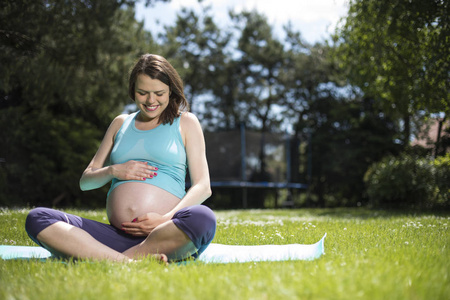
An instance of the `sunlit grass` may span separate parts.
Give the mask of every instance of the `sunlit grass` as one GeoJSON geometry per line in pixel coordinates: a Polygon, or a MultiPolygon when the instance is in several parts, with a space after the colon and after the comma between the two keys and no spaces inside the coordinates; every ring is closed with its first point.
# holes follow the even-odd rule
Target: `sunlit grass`
{"type": "MultiPolygon", "coordinates": [[[[450,295],[449,264],[449,235],[450,213],[393,213],[360,209],[305,209],[301,210],[268,210],[218,211],[218,228],[214,243],[238,245],[283,244],[298,243],[305,244],[316,243],[326,232],[325,255],[314,261],[267,262],[261,263],[207,264],[198,262],[181,265],[174,264],[165,266],[150,260],[129,265],[105,262],[62,262],[51,260],[45,261],[0,261],[0,299],[446,299],[450,295]]],[[[0,210],[0,236],[2,245],[33,245],[23,228],[27,210],[5,210],[0,210]]],[[[72,211],[68,211],[106,223],[105,211],[72,211]]]]}

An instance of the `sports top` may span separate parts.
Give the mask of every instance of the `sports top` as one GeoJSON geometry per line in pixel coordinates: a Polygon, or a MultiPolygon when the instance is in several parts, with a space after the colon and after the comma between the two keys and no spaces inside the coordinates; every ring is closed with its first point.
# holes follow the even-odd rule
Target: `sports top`
{"type": "Polygon", "coordinates": [[[160,124],[156,128],[149,130],[140,130],[135,127],[135,119],[139,112],[135,112],[127,117],[115,137],[114,146],[110,155],[110,160],[111,164],[120,164],[132,160],[148,162],[148,164],[158,168],[157,175],[150,179],[148,177],[145,181],[133,180],[120,180],[114,177],[108,194],[119,185],[128,182],[144,182],[161,188],[173,194],[181,199],[186,193],[185,188],[186,170],[187,166],[186,159],[186,153],[180,132],[180,116],[177,117],[172,124],[160,124]]]}

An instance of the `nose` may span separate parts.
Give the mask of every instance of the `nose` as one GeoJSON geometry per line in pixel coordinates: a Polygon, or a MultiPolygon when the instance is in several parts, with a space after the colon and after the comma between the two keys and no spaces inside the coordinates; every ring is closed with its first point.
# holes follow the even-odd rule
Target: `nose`
{"type": "Polygon", "coordinates": [[[147,102],[153,103],[155,98],[155,95],[153,93],[149,93],[146,100],[147,100],[147,102]]]}

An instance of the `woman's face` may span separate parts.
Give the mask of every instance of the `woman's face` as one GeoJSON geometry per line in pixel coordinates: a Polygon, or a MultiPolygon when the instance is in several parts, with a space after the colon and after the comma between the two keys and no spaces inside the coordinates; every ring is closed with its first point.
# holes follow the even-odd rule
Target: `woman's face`
{"type": "Polygon", "coordinates": [[[148,76],[144,74],[140,74],[137,78],[135,85],[135,102],[137,106],[141,112],[141,118],[143,118],[143,121],[151,121],[155,119],[158,120],[163,111],[168,107],[169,101],[170,91],[169,86],[160,81],[156,79],[153,79],[148,76]]]}

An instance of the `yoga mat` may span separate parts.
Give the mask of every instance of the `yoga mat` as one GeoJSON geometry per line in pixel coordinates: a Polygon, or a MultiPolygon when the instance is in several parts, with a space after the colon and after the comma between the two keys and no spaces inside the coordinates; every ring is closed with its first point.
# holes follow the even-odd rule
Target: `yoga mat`
{"type": "MultiPolygon", "coordinates": [[[[257,245],[251,246],[235,245],[211,244],[196,260],[208,263],[237,263],[263,261],[309,260],[313,260],[319,258],[324,252],[324,244],[325,234],[319,242],[309,245],[298,244],[278,245],[257,245]]],[[[18,246],[0,245],[0,258],[5,260],[12,259],[45,259],[50,257],[51,253],[47,250],[41,247],[33,246],[18,246]]]]}
{"type": "Polygon", "coordinates": [[[18,246],[0,245],[0,257],[5,260],[12,259],[30,259],[34,258],[39,259],[45,259],[51,256],[50,252],[44,248],[36,246],[18,246]]]}
{"type": "Polygon", "coordinates": [[[317,243],[309,245],[298,244],[276,245],[255,245],[251,246],[235,245],[212,244],[196,259],[208,263],[230,263],[237,262],[241,263],[245,262],[262,261],[275,261],[298,260],[313,260],[319,258],[324,252],[324,241],[326,234],[317,243]]]}

